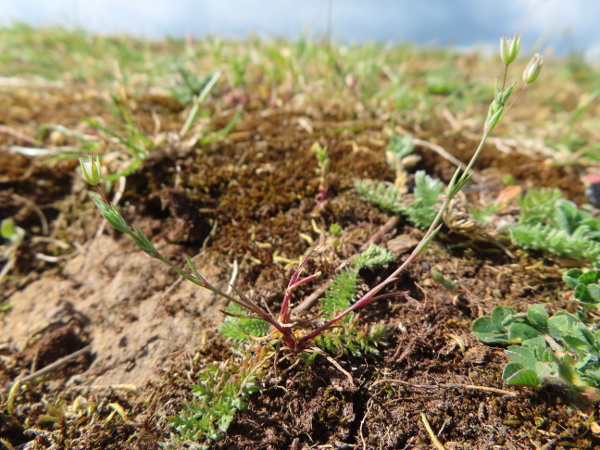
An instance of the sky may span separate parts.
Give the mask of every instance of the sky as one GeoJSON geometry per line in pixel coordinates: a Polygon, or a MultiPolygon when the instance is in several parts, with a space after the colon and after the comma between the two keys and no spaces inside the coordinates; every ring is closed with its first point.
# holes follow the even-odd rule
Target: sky
{"type": "Polygon", "coordinates": [[[323,37],[326,33],[331,11],[332,37],[339,42],[392,41],[444,46],[451,45],[461,48],[490,45],[497,47],[499,36],[519,32],[523,35],[522,48],[535,51],[547,48],[559,55],[573,50],[582,51],[592,60],[600,62],[599,0],[426,0],[251,0],[0,0],[0,24],[7,25],[14,21],[24,22],[34,26],[61,25],[77,27],[104,34],[126,33],[147,38],[182,37],[189,33],[199,37],[207,34],[242,38],[252,33],[265,37],[291,37],[308,36],[323,37]]]}

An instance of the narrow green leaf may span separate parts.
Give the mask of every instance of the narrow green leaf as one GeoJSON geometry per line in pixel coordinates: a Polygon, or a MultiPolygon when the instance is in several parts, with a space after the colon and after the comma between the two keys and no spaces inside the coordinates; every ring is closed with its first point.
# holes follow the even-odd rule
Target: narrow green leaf
{"type": "Polygon", "coordinates": [[[159,254],[158,250],[155,247],[147,238],[140,229],[133,225],[133,228],[139,240],[143,246],[139,245],[141,249],[151,256],[155,256],[159,254]]]}
{"type": "Polygon", "coordinates": [[[217,139],[228,134],[236,125],[240,118],[242,114],[242,110],[238,110],[230,122],[223,128],[201,139],[199,143],[200,146],[204,146],[217,139]]]}

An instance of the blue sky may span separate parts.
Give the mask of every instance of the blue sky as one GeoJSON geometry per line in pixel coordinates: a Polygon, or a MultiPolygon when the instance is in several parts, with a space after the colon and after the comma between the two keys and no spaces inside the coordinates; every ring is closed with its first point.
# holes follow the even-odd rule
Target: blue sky
{"type": "MultiPolygon", "coordinates": [[[[597,29],[600,16],[600,1],[592,0],[392,0],[332,0],[333,37],[340,41],[348,42],[381,41],[411,41],[423,44],[444,45],[452,44],[461,47],[490,44],[496,46],[500,35],[520,31],[523,35],[524,46],[531,50],[550,47],[556,53],[561,54],[573,49],[585,51],[596,60],[600,60],[600,34],[597,29]]],[[[45,0],[0,0],[0,17],[4,25],[14,21],[23,21],[35,26],[62,24],[82,27],[99,33],[115,33],[126,32],[134,35],[155,38],[167,36],[181,37],[189,32],[199,37],[206,34],[243,37],[252,32],[268,37],[311,35],[323,36],[327,28],[329,0],[323,0],[45,0]]]]}

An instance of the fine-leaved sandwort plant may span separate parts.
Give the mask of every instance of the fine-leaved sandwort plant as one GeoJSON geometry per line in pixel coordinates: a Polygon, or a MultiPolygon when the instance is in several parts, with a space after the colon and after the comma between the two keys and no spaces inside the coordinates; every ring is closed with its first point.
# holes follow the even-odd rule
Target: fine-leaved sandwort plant
{"type": "MultiPolygon", "coordinates": [[[[207,366],[199,372],[200,382],[194,388],[194,398],[181,415],[173,418],[172,422],[183,437],[206,444],[217,439],[226,432],[236,410],[246,408],[246,398],[258,389],[256,381],[264,371],[267,363],[276,353],[275,348],[282,346],[308,363],[320,353],[315,347],[331,352],[360,356],[378,353],[378,347],[384,345],[389,330],[379,326],[368,328],[360,326],[354,312],[376,301],[403,295],[407,292],[386,291],[399,279],[399,275],[423,252],[442,227],[445,215],[457,195],[473,176],[472,169],[487,139],[507,109],[507,102],[517,83],[507,84],[507,69],[500,87],[496,86],[495,94],[484,123],[481,141],[466,167],[459,166],[445,189],[442,182],[433,179],[422,172],[417,172],[413,205],[403,206],[400,201],[405,192],[406,169],[415,156],[410,154],[414,145],[410,137],[395,138],[386,159],[398,177],[395,184],[378,185],[373,183],[357,184],[357,188],[372,200],[394,213],[404,213],[416,225],[427,230],[410,255],[383,280],[356,299],[360,269],[373,268],[393,261],[396,256],[377,246],[372,246],[349,262],[333,280],[323,298],[316,318],[298,319],[292,313],[292,297],[297,288],[317,279],[321,272],[302,275],[311,255],[305,256],[289,280],[277,315],[232,285],[227,291],[218,288],[201,275],[186,255],[187,269],[178,267],[161,253],[137,226],[128,224],[117,208],[98,187],[102,177],[102,169],[99,157],[90,154],[87,159],[81,158],[80,163],[84,178],[97,188],[98,193],[91,197],[101,214],[115,229],[128,235],[141,250],[170,267],[183,278],[227,300],[229,305],[224,313],[226,318],[221,328],[223,334],[236,340],[261,339],[269,345],[261,345],[257,351],[248,353],[239,364],[228,362],[213,366],[207,366]],[[240,365],[238,370],[227,364],[240,365]]],[[[507,68],[516,58],[519,48],[519,36],[501,38],[501,56],[507,68]]],[[[321,193],[325,193],[327,188],[326,179],[329,158],[325,149],[315,148],[321,176],[321,193]]],[[[537,54],[529,64],[523,76],[526,85],[534,81],[542,65],[542,59],[537,54]]],[[[350,377],[333,359],[327,358],[350,377]]]]}
{"type": "MultiPolygon", "coordinates": [[[[181,276],[203,288],[207,289],[244,309],[254,317],[268,323],[284,345],[293,352],[297,353],[301,352],[311,345],[315,339],[354,311],[378,300],[403,295],[405,292],[382,292],[389,286],[398,280],[398,276],[422,253],[441,228],[444,214],[455,197],[473,176],[472,168],[490,134],[500,120],[507,107],[507,102],[517,83],[507,84],[507,70],[518,54],[520,36],[513,36],[510,40],[505,37],[501,38],[501,56],[506,68],[501,87],[496,87],[494,99],[490,105],[483,129],[482,138],[473,156],[465,168],[458,167],[448,185],[437,213],[422,219],[430,221],[429,226],[420,242],[404,262],[400,265],[387,277],[346,308],[340,311],[320,325],[309,331],[304,331],[304,324],[292,320],[292,294],[299,287],[316,279],[320,272],[303,277],[302,273],[311,255],[305,257],[293,274],[285,291],[279,314],[275,315],[232,285],[233,295],[218,288],[205,279],[196,269],[190,259],[186,257],[188,271],[180,268],[163,256],[158,250],[136,226],[127,224],[116,207],[102,193],[93,199],[101,214],[114,228],[128,235],[138,247],[150,256],[165,263],[181,276]]],[[[100,162],[96,156],[90,155],[88,160],[80,159],[84,178],[92,185],[98,185],[101,171],[100,162]]],[[[536,53],[523,73],[523,79],[526,84],[533,82],[537,77],[542,64],[542,58],[536,53]]],[[[441,194],[442,190],[439,185],[423,177],[422,185],[427,193],[423,198],[429,199],[431,192],[441,194]]]]}

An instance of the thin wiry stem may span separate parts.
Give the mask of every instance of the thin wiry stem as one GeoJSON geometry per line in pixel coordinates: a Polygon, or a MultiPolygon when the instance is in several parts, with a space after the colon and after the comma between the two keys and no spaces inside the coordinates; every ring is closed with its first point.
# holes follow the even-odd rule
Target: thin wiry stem
{"type": "Polygon", "coordinates": [[[320,275],[320,271],[310,276],[299,281],[298,280],[303,269],[309,261],[312,252],[310,252],[303,260],[296,270],[294,272],[288,284],[284,297],[281,308],[280,317],[281,322],[285,324],[289,323],[291,314],[291,310],[289,306],[290,301],[291,297],[291,293],[299,286],[316,278],[320,275]]]}
{"type": "Polygon", "coordinates": [[[453,199],[460,190],[472,176],[471,170],[483,147],[488,135],[487,131],[483,135],[478,147],[469,162],[466,169],[461,173],[461,167],[458,168],[447,188],[448,193],[438,212],[427,231],[417,246],[405,261],[384,280],[365,294],[350,307],[328,322],[298,340],[296,344],[296,349],[301,350],[313,339],[351,312],[381,298],[384,298],[400,294],[376,295],[386,286],[398,280],[398,275],[408,267],[419,255],[427,246],[441,228],[442,217],[453,199]],[[460,178],[457,177],[461,174],[460,178]]]}

